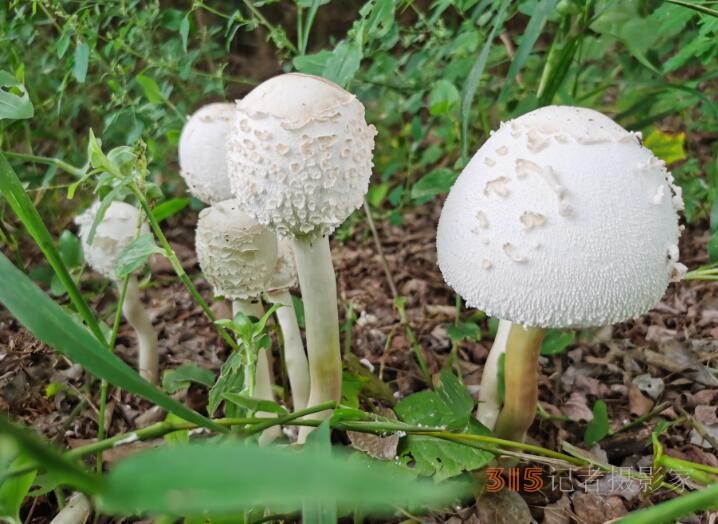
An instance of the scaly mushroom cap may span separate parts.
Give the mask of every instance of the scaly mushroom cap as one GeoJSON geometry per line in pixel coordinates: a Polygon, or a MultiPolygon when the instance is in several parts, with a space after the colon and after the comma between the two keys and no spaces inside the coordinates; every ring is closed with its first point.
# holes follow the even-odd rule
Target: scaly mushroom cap
{"type": "Polygon", "coordinates": [[[479,149],[451,189],[442,212],[437,233],[438,262],[446,282],[472,306],[496,317],[529,326],[562,328],[606,325],[633,318],[651,309],[663,295],[670,280],[679,279],[685,267],[678,263],[678,210],[682,209],[681,192],[663,163],[641,144],[640,135],[627,131],[597,111],[577,107],[553,106],[539,109],[504,124],[479,149]]]}
{"type": "Polygon", "coordinates": [[[199,263],[205,277],[215,290],[215,294],[231,300],[243,300],[255,298],[265,290],[268,281],[274,273],[278,254],[276,237],[269,229],[256,223],[253,219],[241,211],[236,201],[232,199],[216,203],[200,212],[196,233],[195,243],[199,263]]]}
{"type": "Polygon", "coordinates": [[[227,156],[229,176],[233,191],[243,209],[261,224],[268,226],[283,236],[309,239],[329,234],[362,204],[372,171],[372,153],[376,131],[374,127],[366,124],[363,105],[354,96],[333,83],[315,76],[292,73],[272,78],[259,85],[243,99],[237,102],[234,126],[229,138],[227,156]]]}
{"type": "MultiPolygon", "coordinates": [[[[113,281],[117,280],[116,271],[116,261],[120,254],[138,235],[138,222],[140,218],[140,211],[131,205],[121,201],[113,201],[107,209],[103,218],[97,226],[92,243],[88,243],[91,228],[100,207],[100,202],[96,201],[89,209],[75,218],[75,222],[79,227],[79,234],[83,248],[85,260],[96,272],[113,281]]],[[[140,227],[139,235],[149,233],[149,228],[144,219],[140,227]]]]}
{"type": "Polygon", "coordinates": [[[207,204],[211,204],[232,198],[226,167],[226,139],[230,129],[234,113],[234,103],[213,103],[202,107],[191,116],[183,127],[179,143],[178,151],[181,174],[193,196],[207,204]]]}

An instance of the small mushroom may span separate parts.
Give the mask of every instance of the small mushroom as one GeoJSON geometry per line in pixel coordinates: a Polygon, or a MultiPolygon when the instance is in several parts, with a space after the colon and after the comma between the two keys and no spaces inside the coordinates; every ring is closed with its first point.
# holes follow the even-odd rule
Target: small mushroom
{"type": "MultiPolygon", "coordinates": [[[[254,219],[290,240],[295,256],[299,280],[305,307],[306,329],[311,384],[309,406],[331,401],[339,401],[341,397],[342,367],[339,340],[336,284],[328,237],[353,211],[362,205],[372,171],[372,153],[376,129],[365,122],[364,108],[355,96],[329,81],[315,76],[292,73],[274,77],[262,83],[236,104],[235,120],[227,150],[228,170],[232,189],[242,209],[254,219]]],[[[304,441],[309,429],[301,428],[300,442],[304,441]]]]}
{"type": "Polygon", "coordinates": [[[232,198],[225,160],[226,138],[232,122],[235,106],[231,103],[214,103],[203,106],[192,115],[183,126],[178,148],[178,154],[181,175],[187,184],[191,194],[204,203],[210,204],[232,198]]]}
{"type": "MultiPolygon", "coordinates": [[[[149,233],[149,229],[139,210],[124,202],[112,201],[95,230],[94,237],[90,240],[90,234],[100,208],[100,202],[96,202],[87,210],[75,218],[75,222],[79,227],[79,235],[82,243],[86,261],[97,273],[111,280],[117,287],[121,286],[121,281],[117,276],[115,268],[119,255],[138,235],[149,233]]],[[[147,313],[142,304],[137,278],[133,275],[129,279],[123,307],[123,314],[136,332],[138,343],[139,372],[142,377],[157,385],[159,381],[159,361],[157,337],[147,313]]]]}
{"type": "Polygon", "coordinates": [[[479,420],[505,438],[522,439],[534,418],[537,399],[537,362],[545,328],[578,328],[611,324],[634,318],[651,309],[661,298],[673,276],[681,271],[676,247],[680,233],[677,210],[682,206],[680,194],[664,165],[631,133],[596,111],[575,107],[553,106],[535,110],[501,127],[485,142],[459,176],[444,205],[437,232],[438,263],[446,282],[472,306],[503,320],[484,370],[478,414],[479,420]],[[512,193],[503,200],[485,194],[486,181],[501,175],[509,179],[512,193]],[[492,243],[479,242],[472,233],[479,208],[491,224],[492,243]],[[500,412],[496,382],[497,362],[505,350],[505,402],[500,412]],[[482,158],[500,149],[505,152],[491,169],[486,168],[482,158]],[[526,212],[542,216],[540,227],[526,227],[526,212]],[[675,198],[655,199],[656,188],[663,183],[675,198]],[[539,169],[516,172],[517,160],[520,165],[536,165],[539,169]],[[492,260],[491,269],[481,265],[481,260],[492,260]]]}

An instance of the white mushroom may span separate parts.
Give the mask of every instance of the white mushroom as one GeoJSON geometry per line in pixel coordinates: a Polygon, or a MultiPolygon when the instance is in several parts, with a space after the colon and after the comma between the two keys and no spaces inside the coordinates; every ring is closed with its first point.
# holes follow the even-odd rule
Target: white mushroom
{"type": "Polygon", "coordinates": [[[202,107],[189,117],[182,130],[178,148],[178,152],[181,174],[188,186],[190,193],[198,199],[208,204],[218,202],[232,198],[226,167],[225,156],[226,137],[231,127],[232,118],[234,113],[234,103],[213,103],[202,107]]]}
{"type": "MultiPolygon", "coordinates": [[[[466,300],[467,304],[513,324],[507,336],[498,336],[492,353],[508,348],[506,359],[506,400],[497,424],[499,434],[521,439],[534,417],[537,394],[536,364],[544,328],[570,328],[606,325],[637,317],[652,308],[662,297],[670,280],[685,270],[678,260],[680,192],[663,163],[641,144],[638,134],[627,131],[597,111],[575,107],[551,106],[534,111],[501,126],[477,152],[456,181],[444,205],[437,232],[438,262],[446,282],[466,300]],[[490,225],[481,233],[492,238],[491,243],[478,242],[475,234],[477,210],[481,210],[490,225]],[[485,189],[498,176],[505,178],[506,196],[499,197],[485,189]],[[484,158],[501,149],[503,153],[492,168],[485,167],[484,158]],[[666,186],[674,198],[656,199],[656,187],[666,186]]],[[[494,385],[498,356],[491,355],[485,371],[478,418],[491,427],[499,406],[494,385]]]]}
{"type": "MultiPolygon", "coordinates": [[[[232,189],[243,210],[259,222],[292,241],[304,303],[311,384],[309,406],[340,400],[342,371],[339,340],[336,284],[328,237],[355,209],[362,205],[372,171],[372,152],[376,130],[365,122],[363,105],[351,94],[327,80],[304,74],[286,74],[269,79],[258,86],[236,105],[236,115],[227,150],[228,169],[232,189]]],[[[306,437],[308,429],[300,430],[300,442],[306,437]]]]}
{"type": "MultiPolygon", "coordinates": [[[[149,233],[149,229],[139,210],[124,202],[114,201],[109,206],[95,230],[94,237],[90,243],[90,234],[100,206],[100,202],[95,202],[88,210],[75,218],[82,244],[86,261],[96,271],[104,277],[113,281],[118,286],[122,285],[115,271],[117,259],[126,247],[139,235],[149,233]]],[[[138,355],[140,376],[155,384],[159,382],[159,361],[157,337],[146,311],[141,302],[139,286],[135,276],[130,276],[123,306],[123,314],[135,330],[138,340],[138,355]]]]}

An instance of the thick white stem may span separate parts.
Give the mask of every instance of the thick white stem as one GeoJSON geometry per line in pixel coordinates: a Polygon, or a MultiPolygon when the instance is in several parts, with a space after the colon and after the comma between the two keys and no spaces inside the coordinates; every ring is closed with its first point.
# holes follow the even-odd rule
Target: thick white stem
{"type": "Polygon", "coordinates": [[[276,312],[277,319],[282,332],[284,347],[284,358],[292,394],[294,411],[304,409],[307,405],[310,392],[310,384],[308,360],[305,351],[291,296],[287,290],[281,290],[266,293],[267,298],[271,303],[283,305],[276,312]]]}
{"type": "Polygon", "coordinates": [[[136,332],[138,347],[138,366],[140,375],[153,384],[159,384],[159,360],[157,336],[146,311],[141,301],[139,285],[136,277],[132,276],[129,279],[123,307],[123,313],[126,319],[136,332]]]}
{"type": "MultiPolygon", "coordinates": [[[[270,364],[267,350],[260,350],[257,356],[257,360],[255,374],[255,386],[254,397],[258,399],[273,401],[275,400],[272,388],[272,377],[270,364]]],[[[248,316],[259,318],[263,317],[264,311],[261,301],[253,302],[246,300],[234,300],[232,304],[233,316],[240,312],[248,316]]],[[[268,445],[281,435],[281,430],[278,426],[274,426],[265,430],[259,438],[259,446],[268,445]]],[[[261,412],[257,412],[256,416],[265,417],[271,417],[276,416],[276,414],[261,412]]],[[[245,383],[249,382],[249,368],[245,368],[245,383]]]]}
{"type": "Polygon", "coordinates": [[[92,508],[89,500],[83,493],[75,492],[70,498],[67,504],[52,520],[49,524],[84,524],[87,520],[90,514],[92,508]]]}
{"type": "Polygon", "coordinates": [[[479,393],[479,402],[477,412],[477,419],[489,429],[493,431],[495,428],[496,422],[501,409],[501,403],[499,397],[499,389],[498,366],[501,355],[505,354],[507,345],[508,337],[512,326],[511,322],[504,320],[500,320],[497,332],[492,346],[484,366],[479,393]]]}
{"type": "MultiPolygon", "coordinates": [[[[308,402],[309,407],[322,403],[332,401],[339,402],[341,398],[342,378],[342,363],[340,350],[338,316],[336,282],[328,237],[323,237],[312,241],[294,239],[292,244],[295,255],[298,275],[304,304],[308,356],[310,375],[310,394],[308,402]]],[[[301,427],[299,433],[298,443],[303,443],[311,430],[307,427],[301,427]]],[[[323,411],[312,418],[324,418],[330,415],[330,411],[323,411]]]]}

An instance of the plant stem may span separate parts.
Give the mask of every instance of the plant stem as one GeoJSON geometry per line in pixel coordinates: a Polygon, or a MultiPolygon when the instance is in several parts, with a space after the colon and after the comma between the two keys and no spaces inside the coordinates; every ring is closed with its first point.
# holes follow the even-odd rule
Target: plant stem
{"type": "Polygon", "coordinates": [[[293,405],[294,411],[304,409],[307,405],[310,390],[309,367],[291,295],[286,289],[266,293],[267,298],[271,303],[283,305],[275,312],[282,334],[284,349],[284,358],[292,394],[293,405]]]}
{"type": "Polygon", "coordinates": [[[540,354],[541,343],[545,334],[545,330],[541,328],[525,328],[519,325],[512,324],[507,340],[505,372],[505,394],[504,404],[496,423],[496,434],[501,437],[518,441],[524,441],[526,432],[535,418],[536,408],[538,400],[538,358],[540,354]]]}
{"type": "MultiPolygon", "coordinates": [[[[340,350],[336,282],[328,236],[312,240],[293,239],[292,243],[302,295],[304,302],[308,359],[310,374],[310,391],[308,406],[314,406],[328,401],[339,402],[341,398],[342,378],[342,364],[340,350]]],[[[302,427],[299,434],[298,442],[303,444],[310,430],[302,427]]],[[[322,417],[329,417],[330,411],[318,414],[322,417]]]]}
{"type": "Polygon", "coordinates": [[[674,522],[681,517],[694,512],[711,508],[716,508],[718,499],[718,483],[707,488],[678,497],[671,500],[633,513],[619,520],[618,523],[623,524],[656,524],[661,523],[674,522]]]}
{"type": "Polygon", "coordinates": [[[2,154],[10,158],[14,158],[20,160],[55,166],[78,178],[86,175],[85,170],[76,167],[59,159],[55,158],[7,151],[3,151],[2,154]]]}
{"type": "Polygon", "coordinates": [[[200,307],[204,313],[212,322],[216,327],[220,335],[230,346],[234,351],[239,349],[237,343],[224,327],[214,324],[218,320],[208,305],[201,296],[182,266],[174,251],[170,245],[152,211],[144,195],[135,183],[131,183],[128,187],[137,199],[146,214],[148,221],[164,252],[164,256],[168,259],[176,274],[180,280],[184,285],[194,300],[200,307]]]}
{"type": "Polygon", "coordinates": [[[512,326],[511,322],[504,320],[500,320],[497,332],[492,346],[484,366],[479,393],[479,402],[477,410],[477,419],[490,430],[494,431],[501,408],[501,402],[499,396],[499,389],[498,366],[501,355],[505,354],[509,335],[512,326]]]}
{"type": "Polygon", "coordinates": [[[136,277],[131,276],[127,282],[126,293],[126,298],[122,305],[124,316],[135,330],[138,342],[138,367],[140,375],[145,379],[155,385],[159,384],[159,360],[157,336],[146,311],[140,300],[140,291],[136,277]]]}

